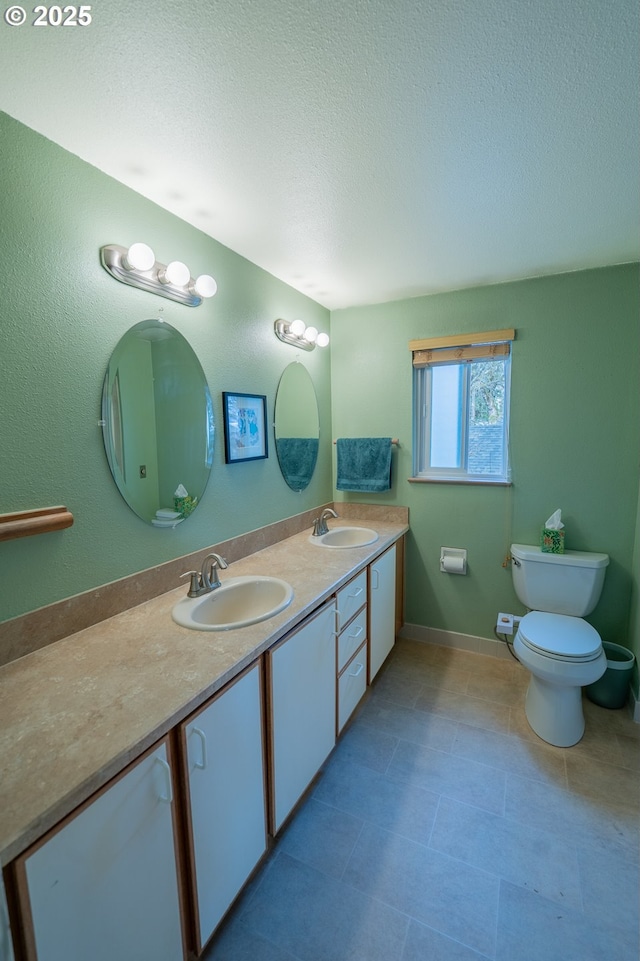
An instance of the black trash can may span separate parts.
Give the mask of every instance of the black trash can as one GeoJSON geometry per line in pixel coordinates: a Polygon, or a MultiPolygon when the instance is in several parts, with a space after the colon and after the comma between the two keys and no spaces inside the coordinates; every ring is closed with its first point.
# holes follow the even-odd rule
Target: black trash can
{"type": "Polygon", "coordinates": [[[635,660],[635,655],[623,646],[609,642],[603,642],[603,647],[607,661],[607,667],[602,677],[592,684],[586,686],[585,690],[588,698],[597,705],[610,709],[618,709],[624,707],[628,698],[629,686],[635,660]]]}

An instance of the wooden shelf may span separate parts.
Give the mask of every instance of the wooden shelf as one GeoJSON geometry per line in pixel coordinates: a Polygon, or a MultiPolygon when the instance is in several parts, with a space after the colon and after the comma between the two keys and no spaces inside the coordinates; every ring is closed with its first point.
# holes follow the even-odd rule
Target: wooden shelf
{"type": "Polygon", "coordinates": [[[74,522],[73,514],[64,506],[50,507],[0,515],[0,541],[2,541],[60,530],[70,527],[74,522]]]}

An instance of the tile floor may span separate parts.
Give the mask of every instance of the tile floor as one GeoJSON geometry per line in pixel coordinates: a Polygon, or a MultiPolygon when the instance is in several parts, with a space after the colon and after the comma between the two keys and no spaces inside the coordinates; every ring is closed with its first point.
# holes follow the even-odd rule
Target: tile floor
{"type": "Polygon", "coordinates": [[[206,961],[585,961],[638,961],[638,865],[640,774],[640,728],[625,710],[609,711],[585,701],[587,728],[582,742],[571,749],[554,748],[539,740],[529,729],[522,709],[528,675],[512,657],[502,659],[400,640],[307,798],[206,954],[206,961]]]}

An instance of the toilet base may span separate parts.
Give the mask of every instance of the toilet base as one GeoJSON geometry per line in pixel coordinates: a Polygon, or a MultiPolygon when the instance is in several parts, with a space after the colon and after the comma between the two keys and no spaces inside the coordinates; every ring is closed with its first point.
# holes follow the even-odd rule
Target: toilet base
{"type": "Polygon", "coordinates": [[[532,674],[527,691],[525,702],[525,714],[532,730],[542,739],[548,743],[560,747],[570,747],[579,742],[584,734],[585,723],[582,705],[582,690],[580,686],[567,686],[555,684],[532,674]]]}

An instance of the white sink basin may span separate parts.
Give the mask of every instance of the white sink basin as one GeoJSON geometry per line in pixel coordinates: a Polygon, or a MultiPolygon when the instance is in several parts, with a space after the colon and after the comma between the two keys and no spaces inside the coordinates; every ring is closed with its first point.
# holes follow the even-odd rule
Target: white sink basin
{"type": "Polygon", "coordinates": [[[317,546],[332,548],[351,548],[363,546],[373,543],[378,539],[378,533],[369,528],[357,527],[348,526],[350,527],[336,527],[329,530],[326,534],[318,536],[310,536],[310,541],[317,546]]]}
{"type": "Polygon", "coordinates": [[[181,626],[200,631],[224,631],[244,627],[267,619],[284,610],[293,600],[293,588],[286,582],[277,578],[266,576],[240,576],[222,581],[222,586],[198,598],[183,597],[172,609],[172,618],[181,626]]]}

